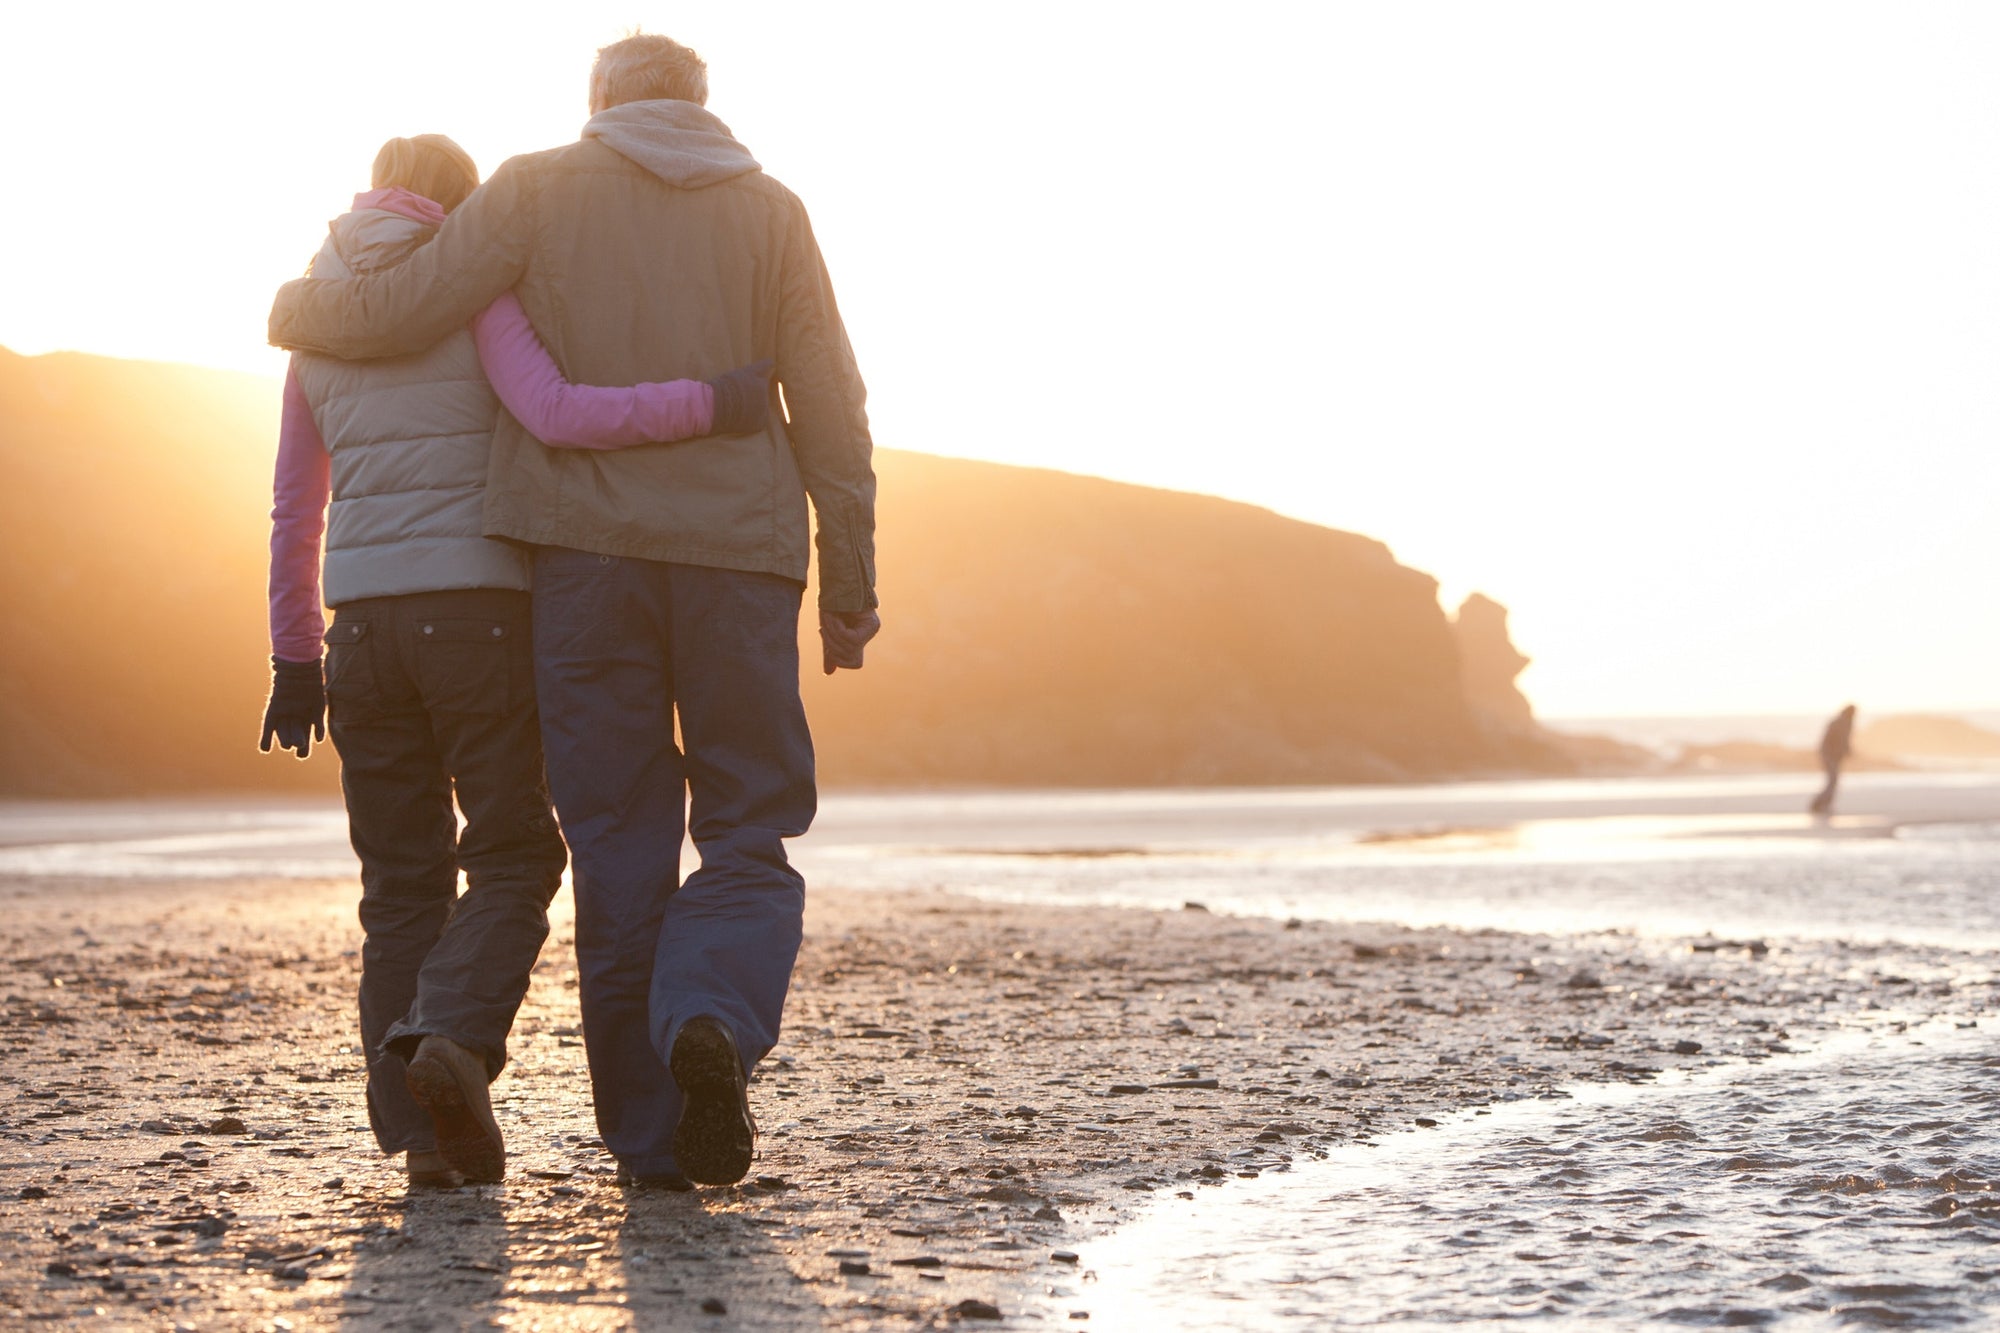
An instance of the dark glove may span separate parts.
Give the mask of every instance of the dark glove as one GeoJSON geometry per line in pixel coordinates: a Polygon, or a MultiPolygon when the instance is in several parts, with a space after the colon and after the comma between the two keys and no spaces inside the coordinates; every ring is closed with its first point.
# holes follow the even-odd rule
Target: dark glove
{"type": "Polygon", "coordinates": [[[309,757],[313,740],[324,740],[326,702],[321,663],[317,660],[306,663],[291,662],[272,656],[273,684],[263,723],[260,751],[270,753],[274,735],[280,748],[293,750],[301,760],[309,757]]]}
{"type": "Polygon", "coordinates": [[[769,421],[770,379],[775,366],[772,360],[766,359],[707,381],[713,391],[714,407],[711,433],[718,435],[742,435],[763,429],[769,421]]]}

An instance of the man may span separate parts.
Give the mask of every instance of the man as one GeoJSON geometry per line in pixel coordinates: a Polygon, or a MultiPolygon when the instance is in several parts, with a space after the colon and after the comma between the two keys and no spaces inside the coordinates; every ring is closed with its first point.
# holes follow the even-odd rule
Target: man
{"type": "Polygon", "coordinates": [[[706,67],[695,53],[661,36],[635,36],[600,50],[591,78],[591,118],[579,143],[508,161],[454,213],[433,242],[392,272],[348,281],[299,280],[281,290],[269,326],[273,344],[357,359],[404,354],[433,344],[511,287],[571,381],[609,385],[709,375],[770,357],[790,414],[757,433],[607,453],[549,450],[503,414],[487,479],[486,532],[532,548],[535,673],[552,792],[573,856],[584,1029],[599,1125],[628,1182],[731,1184],[749,1171],[754,1134],[744,1089],[749,1069],[774,1045],[802,928],[803,880],[788,864],[782,840],[805,832],[816,809],[812,752],[799,694],[796,625],[808,560],[807,497],[816,515],[824,669],[859,668],[874,632],[873,474],[862,384],[804,208],[706,110],[706,67]],[[678,884],[684,819],[702,856],[700,867],[678,884]]]}
{"type": "Polygon", "coordinates": [[[1816,816],[1831,816],[1842,768],[1852,752],[1852,736],[1857,713],[1856,705],[1848,704],[1825,726],[1819,746],[1819,753],[1825,777],[1824,786],[1809,805],[1809,812],[1816,816]]]}

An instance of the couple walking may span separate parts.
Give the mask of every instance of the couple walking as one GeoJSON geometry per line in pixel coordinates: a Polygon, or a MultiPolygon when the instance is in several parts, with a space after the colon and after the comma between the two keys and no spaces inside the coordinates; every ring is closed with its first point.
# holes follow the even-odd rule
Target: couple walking
{"type": "Polygon", "coordinates": [[[782,844],[808,828],[816,802],[812,746],[799,696],[797,625],[809,556],[807,499],[817,519],[823,669],[858,668],[874,631],[873,478],[863,387],[805,211],[706,109],[706,67],[692,50],[645,34],[599,51],[581,141],[505,162],[483,186],[466,154],[441,135],[391,141],[376,159],[373,186],[333,228],[308,277],[284,286],[271,312],[270,341],[292,350],[274,490],[271,595],[274,682],[262,738],[303,755],[330,730],[363,879],[361,1009],[371,1125],[384,1152],[404,1152],[413,1184],[499,1180],[506,1152],[488,1102],[568,853],[573,861],[583,1026],[598,1124],[626,1183],[734,1183],[749,1171],[754,1137],[746,1075],[774,1044],[801,933],[804,887],[782,844]],[[678,857],[690,832],[701,862],[682,882],[678,857]]]}

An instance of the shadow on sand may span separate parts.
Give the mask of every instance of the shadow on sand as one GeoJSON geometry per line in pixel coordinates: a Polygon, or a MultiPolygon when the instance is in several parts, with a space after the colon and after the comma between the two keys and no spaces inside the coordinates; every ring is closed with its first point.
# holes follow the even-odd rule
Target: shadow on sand
{"type": "Polygon", "coordinates": [[[343,1325],[371,1329],[485,1329],[527,1322],[552,1327],[818,1329],[829,1315],[814,1285],[799,1277],[765,1233],[782,1224],[770,1216],[730,1211],[728,1196],[619,1190],[603,1179],[553,1187],[536,1182],[505,1187],[413,1192],[386,1203],[356,1247],[338,1313],[343,1325]]]}
{"type": "Polygon", "coordinates": [[[376,1221],[357,1243],[340,1313],[341,1322],[354,1327],[390,1329],[467,1329],[493,1326],[509,1285],[510,1250],[515,1246],[499,1190],[464,1189],[455,1191],[414,1191],[384,1204],[376,1221]]]}

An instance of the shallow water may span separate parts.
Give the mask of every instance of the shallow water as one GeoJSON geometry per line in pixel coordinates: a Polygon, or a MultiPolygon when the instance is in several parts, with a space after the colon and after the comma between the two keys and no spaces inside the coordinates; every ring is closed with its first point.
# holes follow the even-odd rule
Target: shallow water
{"type": "MultiPolygon", "coordinates": [[[[940,888],[1002,898],[1177,908],[1185,901],[1252,915],[1560,932],[1626,928],[1652,934],[1785,935],[2000,948],[2000,774],[1860,775],[1843,793],[1843,817],[1820,824],[1798,812],[1811,782],[1793,777],[1470,783],[1422,787],[828,796],[812,833],[792,848],[814,888],[940,888]]],[[[351,878],[357,869],[336,802],[0,803],[0,878],[351,878]]]]}
{"type": "Polygon", "coordinates": [[[2000,949],[2000,776],[1982,775],[1878,775],[1847,792],[1842,818],[1819,822],[1801,812],[1797,778],[1466,784],[1448,787],[1239,793],[1085,793],[1065,805],[1048,796],[861,798],[832,814],[830,835],[800,845],[810,880],[827,885],[940,888],[1013,901],[1090,902],[1161,909],[1196,901],[1212,910],[1264,916],[1557,933],[1624,929],[1657,936],[1793,937],[2000,949]]]}
{"type": "Polygon", "coordinates": [[[1143,1220],[1085,1249],[1077,1278],[1052,1284],[1045,1305],[1053,1320],[1086,1309],[1096,1329],[1201,1329],[1383,1325],[1411,1328],[1557,1316],[1628,1326],[1776,1325],[1788,1328],[1992,1326],[2000,1312],[2000,1033],[1946,1027],[1840,1041],[1810,1056],[1698,1075],[1674,1086],[1579,1090],[1575,1102],[1515,1104],[1364,1146],[1160,1207],[1143,1220]]]}
{"type": "Polygon", "coordinates": [[[1238,852],[1147,850],[1081,856],[943,852],[890,856],[862,853],[821,865],[821,879],[836,882],[945,888],[1012,901],[1092,902],[1162,909],[1197,902],[1213,910],[1264,916],[1557,933],[1626,929],[1653,935],[1788,936],[2000,949],[2000,842],[1986,825],[1940,828],[1920,836],[1849,837],[1800,826],[1726,837],[1706,821],[1689,819],[1668,832],[1651,820],[1644,835],[1586,820],[1426,841],[1248,849],[1238,852]]]}

